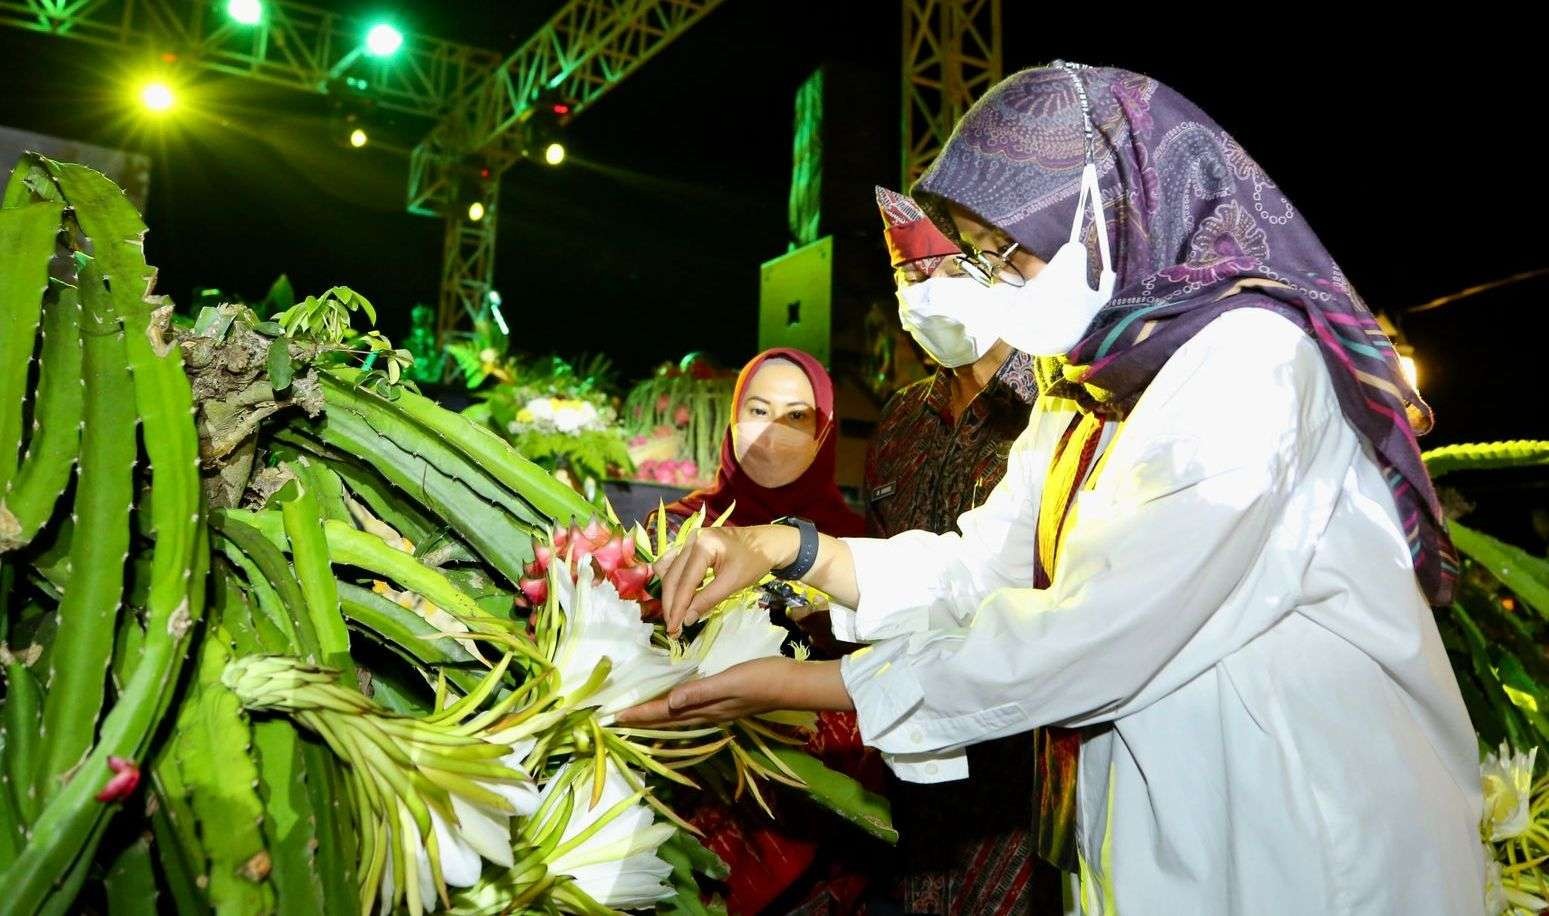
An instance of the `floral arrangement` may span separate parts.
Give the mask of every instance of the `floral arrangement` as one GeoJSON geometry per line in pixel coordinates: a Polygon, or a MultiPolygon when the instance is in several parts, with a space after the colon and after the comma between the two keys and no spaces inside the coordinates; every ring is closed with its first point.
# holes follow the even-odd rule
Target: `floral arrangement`
{"type": "Polygon", "coordinates": [[[1486,911],[1489,916],[1534,916],[1549,908],[1549,875],[1543,865],[1549,861],[1549,775],[1534,779],[1537,746],[1526,752],[1515,751],[1504,741],[1497,752],[1487,754],[1481,766],[1484,802],[1481,837],[1485,845],[1486,877],[1486,911]]]}
{"type": "Polygon", "coordinates": [[[480,365],[493,365],[488,373],[475,372],[481,380],[495,379],[496,384],[480,393],[482,400],[464,412],[472,419],[488,424],[528,459],[580,489],[593,488],[598,480],[631,474],[634,467],[612,397],[608,392],[612,371],[605,358],[584,361],[579,368],[557,357],[527,360],[505,356],[504,351],[491,346],[488,353],[479,357],[480,365]]]}
{"type": "MultiPolygon", "coordinates": [[[[251,714],[282,714],[318,737],[347,765],[345,793],[361,831],[356,867],[362,910],[493,914],[527,910],[593,914],[648,907],[676,897],[680,906],[698,904],[693,872],[725,877],[666,798],[666,789],[697,786],[690,772],[725,761],[743,791],[768,811],[761,782],[808,787],[778,749],[803,743],[814,725],[810,714],[772,714],[725,727],[654,729],[620,727],[616,714],[692,678],[712,675],[749,659],[780,654],[787,632],[770,622],[764,590],[748,589],[722,603],[690,639],[672,640],[650,619],[655,603],[647,591],[654,548],[670,546],[663,530],[652,546],[642,528],[626,534],[595,520],[538,538],[519,601],[530,613],[527,631],[513,631],[502,619],[465,617],[440,636],[475,640],[504,653],[472,689],[460,695],[443,677],[437,685],[436,712],[418,716],[393,712],[340,683],[335,669],[284,655],[251,655],[227,663],[220,680],[251,714]],[[500,690],[514,676],[516,689],[500,690]]],[[[677,540],[704,523],[703,514],[686,523],[677,540]]]]}
{"type": "Polygon", "coordinates": [[[691,354],[678,364],[663,364],[652,377],[636,385],[624,401],[623,418],[638,479],[686,487],[705,485],[714,476],[719,460],[722,441],[731,419],[735,375],[717,370],[702,354],[691,354]]]}

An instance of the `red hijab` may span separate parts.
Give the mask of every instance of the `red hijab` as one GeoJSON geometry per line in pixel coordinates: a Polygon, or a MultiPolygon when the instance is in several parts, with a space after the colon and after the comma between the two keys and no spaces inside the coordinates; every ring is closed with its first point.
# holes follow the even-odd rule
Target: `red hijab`
{"type": "Polygon", "coordinates": [[[810,519],[821,532],[834,536],[862,536],[865,532],[864,519],[847,505],[836,484],[837,440],[832,381],[823,366],[813,356],[797,349],[777,348],[761,352],[740,371],[734,394],[733,423],[739,415],[747,385],[765,362],[778,357],[798,365],[806,375],[814,391],[819,447],[813,463],[797,480],[778,488],[766,488],[756,483],[743,471],[736,458],[731,428],[724,435],[717,480],[709,487],[699,490],[666,507],[670,515],[687,518],[705,506],[708,523],[736,504],[728,524],[742,527],[767,524],[786,515],[810,519]]]}

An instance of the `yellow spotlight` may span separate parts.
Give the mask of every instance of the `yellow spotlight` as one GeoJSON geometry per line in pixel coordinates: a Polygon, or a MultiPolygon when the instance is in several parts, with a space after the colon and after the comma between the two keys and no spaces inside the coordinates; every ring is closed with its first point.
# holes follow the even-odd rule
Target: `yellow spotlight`
{"type": "Polygon", "coordinates": [[[556,166],[560,164],[565,160],[566,154],[565,147],[559,143],[550,143],[546,149],[544,156],[546,163],[552,166],[556,166]]]}
{"type": "Polygon", "coordinates": [[[1399,359],[1401,371],[1404,377],[1412,388],[1418,390],[1418,368],[1417,363],[1412,356],[1405,355],[1401,355],[1399,359]]]}
{"type": "Polygon", "coordinates": [[[175,96],[171,87],[164,82],[158,81],[153,81],[144,85],[141,89],[139,97],[142,106],[147,110],[154,113],[160,113],[168,110],[175,104],[175,96]]]}
{"type": "Polygon", "coordinates": [[[369,138],[366,132],[360,128],[356,128],[349,134],[349,142],[352,147],[359,148],[363,147],[368,143],[369,138]]]}
{"type": "Polygon", "coordinates": [[[476,222],[482,220],[485,214],[485,210],[484,206],[481,202],[475,201],[468,206],[467,214],[470,220],[476,222]]]}

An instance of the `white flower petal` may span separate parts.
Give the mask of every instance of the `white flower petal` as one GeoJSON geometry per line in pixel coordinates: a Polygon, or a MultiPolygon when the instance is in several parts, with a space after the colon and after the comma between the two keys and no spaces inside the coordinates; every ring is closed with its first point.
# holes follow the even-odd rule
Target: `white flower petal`
{"type": "MultiPolygon", "coordinates": [[[[464,831],[455,829],[436,809],[430,808],[430,818],[437,842],[442,877],[447,886],[468,887],[478,883],[482,865],[479,853],[465,837],[464,831]]],[[[425,873],[429,872],[428,853],[425,857],[425,873]]],[[[453,800],[455,812],[457,799],[454,795],[453,800]]]]}
{"type": "Polygon", "coordinates": [[[1536,746],[1528,752],[1513,752],[1506,742],[1502,742],[1499,752],[1487,755],[1481,766],[1481,772],[1484,806],[1482,833],[1495,843],[1519,836],[1528,829],[1536,746]]]}
{"type": "Polygon", "coordinates": [[[505,799],[511,806],[515,815],[526,817],[536,811],[538,803],[538,792],[536,786],[530,782],[515,783],[481,782],[482,786],[505,799]]]}
{"type": "MultiPolygon", "coordinates": [[[[768,612],[751,602],[748,606],[732,608],[717,616],[695,641],[697,652],[690,652],[699,656],[698,673],[700,677],[709,677],[748,660],[779,655],[787,634],[785,629],[770,622],[768,612]]],[[[756,603],[756,597],[749,600],[756,603]]]]}
{"type": "MultiPolygon", "coordinates": [[[[468,846],[480,856],[491,861],[508,867],[514,864],[510,834],[510,819],[505,815],[491,812],[468,801],[454,793],[451,797],[451,804],[458,821],[457,831],[468,846]]],[[[471,885],[455,883],[449,875],[446,882],[462,887],[471,885]]]]}
{"type": "Polygon", "coordinates": [[[405,864],[406,898],[406,908],[416,916],[420,916],[434,907],[435,891],[428,855],[413,818],[407,807],[400,801],[398,805],[400,835],[406,838],[414,856],[415,862],[405,864]],[[413,905],[417,900],[418,906],[413,905]]]}
{"type": "Polygon", "coordinates": [[[671,866],[652,854],[642,854],[625,860],[587,865],[566,873],[571,875],[577,886],[602,905],[620,909],[644,908],[673,895],[675,891],[664,882],[671,873],[671,866]]]}
{"type": "MultiPolygon", "coordinates": [[[[580,845],[547,863],[552,873],[570,875],[581,889],[604,905],[624,909],[646,906],[673,894],[663,883],[672,867],[655,855],[658,848],[676,832],[672,824],[656,824],[651,809],[643,802],[637,802],[616,815],[580,845]]],[[[561,843],[567,842],[588,829],[620,803],[634,795],[634,791],[615,764],[610,762],[601,797],[595,806],[588,806],[589,781],[584,778],[569,785],[569,791],[578,792],[570,820],[561,832],[561,843]]],[[[544,788],[547,796],[561,780],[557,778],[544,788]]]]}
{"type": "MultiPolygon", "coordinates": [[[[380,916],[388,916],[393,908],[395,895],[394,878],[394,861],[399,854],[392,843],[390,842],[378,893],[379,912],[380,916]]],[[[1491,916],[1496,916],[1492,912],[1491,916]]]]}
{"type": "Polygon", "coordinates": [[[603,831],[588,840],[585,844],[554,860],[550,865],[553,870],[569,873],[576,869],[607,862],[617,862],[643,855],[654,855],[655,851],[675,834],[677,827],[669,823],[647,824],[625,832],[614,831],[612,837],[602,837],[603,831]]]}
{"type": "Polygon", "coordinates": [[[525,759],[537,745],[537,739],[529,737],[510,743],[511,750],[509,754],[501,758],[501,763],[514,770],[525,772],[524,765],[525,759]]]}
{"type": "Polygon", "coordinates": [[[596,581],[590,564],[581,564],[576,585],[569,585],[569,571],[563,560],[557,560],[559,585],[556,594],[566,617],[554,658],[562,691],[574,690],[586,682],[602,658],[610,661],[610,674],[600,691],[582,702],[588,706],[599,706],[605,716],[655,696],[693,675],[693,667],[673,664],[667,651],[651,644],[653,625],[641,621],[639,603],[622,599],[610,581],[596,581]]]}

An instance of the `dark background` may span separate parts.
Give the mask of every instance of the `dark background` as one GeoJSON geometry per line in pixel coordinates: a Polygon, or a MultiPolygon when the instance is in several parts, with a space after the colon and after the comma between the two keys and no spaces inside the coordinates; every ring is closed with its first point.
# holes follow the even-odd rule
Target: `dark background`
{"type": "MultiPolygon", "coordinates": [[[[757,265],[785,250],[794,91],[816,66],[838,62],[857,74],[858,113],[894,126],[828,192],[843,212],[872,214],[829,229],[877,245],[870,182],[897,183],[900,15],[894,3],[730,0],[571,124],[565,167],[517,166],[504,179],[496,277],[518,346],[535,352],[608,353],[629,378],[697,348],[735,366],[756,347],[757,265]]],[[[1332,14],[1292,20],[1268,7],[1179,9],[1151,21],[1108,6],[1061,18],[1047,5],[1006,0],[1004,34],[1007,71],[1061,57],[1146,71],[1189,95],[1239,138],[1306,214],[1366,299],[1390,314],[1460,288],[1545,264],[1540,141],[1544,89],[1535,25],[1473,7],[1467,20],[1420,17],[1366,26],[1332,14]]],[[[147,253],[161,269],[160,289],[186,304],[197,286],[257,297],[284,271],[302,294],[345,282],[375,300],[389,335],[402,336],[412,304],[436,301],[442,223],[404,212],[408,149],[430,125],[408,116],[364,113],[373,143],[353,151],[336,102],[228,78],[198,74],[189,107],[150,131],[125,102],[136,57],[43,35],[0,28],[0,123],[154,155],[147,253]]],[[[1538,324],[1547,284],[1536,281],[1402,320],[1440,423],[1427,444],[1549,434],[1538,324]]],[[[560,5],[555,2],[412,2],[323,4],[360,16],[391,8],[404,28],[509,52],[560,5]]],[[[890,279],[877,246],[876,283],[884,296],[890,279]]],[[[845,130],[846,112],[829,110],[833,130],[845,130]]]]}

